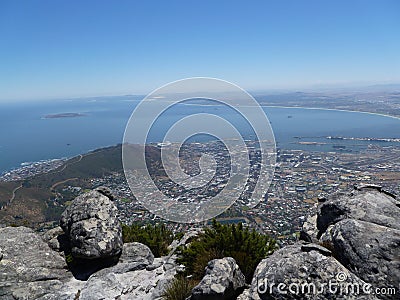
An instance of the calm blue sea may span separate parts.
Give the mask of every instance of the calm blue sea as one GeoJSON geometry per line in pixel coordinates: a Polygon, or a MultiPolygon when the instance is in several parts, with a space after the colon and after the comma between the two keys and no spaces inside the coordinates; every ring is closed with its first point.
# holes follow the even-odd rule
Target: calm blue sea
{"type": "MultiPolygon", "coordinates": [[[[133,110],[142,98],[133,96],[116,97],[46,101],[36,102],[0,104],[0,173],[19,166],[24,162],[44,160],[53,158],[70,157],[101,147],[118,144],[122,142],[125,126],[133,110]],[[69,113],[83,113],[85,117],[47,119],[42,117],[49,114],[69,113]]],[[[346,141],[327,140],[326,136],[389,138],[400,138],[400,120],[382,116],[362,113],[294,108],[288,108],[267,107],[264,108],[273,128],[278,147],[285,149],[302,149],[314,151],[335,151],[334,145],[346,145],[345,151],[357,151],[365,148],[370,144],[378,144],[382,146],[395,144],[400,146],[398,143],[344,140],[346,141]],[[299,141],[326,143],[319,145],[299,145],[299,141]]],[[[160,128],[165,128],[183,116],[195,112],[207,112],[222,115],[230,113],[219,107],[212,107],[179,105],[176,109],[167,113],[159,123],[160,128]]],[[[162,139],[162,130],[155,130],[150,142],[156,142],[162,139]]]]}

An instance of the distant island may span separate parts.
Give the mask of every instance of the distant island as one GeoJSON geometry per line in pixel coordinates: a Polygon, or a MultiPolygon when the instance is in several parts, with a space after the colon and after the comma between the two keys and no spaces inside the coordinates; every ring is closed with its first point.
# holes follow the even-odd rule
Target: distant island
{"type": "Polygon", "coordinates": [[[44,116],[43,118],[46,119],[65,118],[73,118],[86,116],[85,114],[79,113],[61,113],[57,114],[49,114],[44,116]]]}

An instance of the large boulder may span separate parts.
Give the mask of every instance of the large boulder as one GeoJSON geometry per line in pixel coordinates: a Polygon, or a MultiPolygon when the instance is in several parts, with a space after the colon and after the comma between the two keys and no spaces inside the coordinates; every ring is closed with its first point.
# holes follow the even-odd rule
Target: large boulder
{"type": "Polygon", "coordinates": [[[368,222],[396,229],[400,229],[400,213],[399,202],[391,196],[375,188],[365,188],[360,190],[355,190],[351,195],[340,195],[332,197],[318,207],[317,226],[319,233],[319,237],[326,231],[329,226],[338,222],[341,220],[350,218],[368,222]]]}
{"type": "Polygon", "coordinates": [[[351,219],[345,219],[328,228],[321,238],[322,243],[329,245],[335,257],[351,271],[359,277],[376,287],[383,287],[387,288],[392,287],[398,288],[400,283],[400,230],[390,228],[372,223],[351,219]]]}
{"type": "Polygon", "coordinates": [[[104,189],[98,190],[94,190],[83,194],[74,199],[70,206],[64,211],[61,217],[60,224],[70,241],[72,254],[74,258],[90,259],[94,259],[116,257],[121,254],[123,241],[122,240],[122,231],[120,223],[117,217],[117,209],[104,189]]]}
{"type": "MultiPolygon", "coordinates": [[[[346,285],[351,286],[359,286],[361,290],[366,283],[347,269],[334,258],[330,255],[330,251],[319,245],[298,243],[293,245],[282,248],[260,262],[255,272],[250,289],[245,291],[239,298],[243,300],[252,299],[256,300],[263,299],[351,299],[354,295],[350,288],[347,292],[343,288],[341,292],[341,287],[346,285]]],[[[360,294],[355,297],[358,299],[375,299],[373,296],[360,294]]]]}
{"type": "Polygon", "coordinates": [[[381,299],[392,299],[394,286],[396,294],[399,293],[400,275],[400,203],[392,194],[385,192],[380,186],[364,186],[358,187],[352,192],[347,194],[341,193],[331,195],[318,204],[317,214],[311,215],[303,226],[301,239],[307,242],[313,241],[329,248],[333,257],[358,277],[368,283],[375,289],[383,288],[388,290],[387,294],[381,293],[375,295],[381,299]],[[312,219],[316,219],[317,232],[312,225],[312,219]]]}
{"type": "Polygon", "coordinates": [[[198,285],[193,288],[190,300],[202,300],[233,299],[240,294],[245,286],[245,277],[232,257],[226,257],[221,259],[215,259],[209,262],[206,268],[206,274],[198,285]]]}
{"type": "Polygon", "coordinates": [[[0,299],[68,299],[73,299],[81,285],[73,278],[72,274],[68,272],[65,260],[56,252],[51,250],[49,246],[44,242],[40,236],[31,229],[24,227],[7,227],[0,229],[0,245],[2,256],[0,263],[0,299]],[[66,285],[70,288],[65,289],[66,285]],[[54,295],[59,295],[58,298],[54,295]]]}

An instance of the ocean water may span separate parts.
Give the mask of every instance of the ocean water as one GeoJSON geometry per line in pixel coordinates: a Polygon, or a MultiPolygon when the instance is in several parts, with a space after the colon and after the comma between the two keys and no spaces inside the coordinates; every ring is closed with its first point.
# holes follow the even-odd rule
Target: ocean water
{"type": "MultiPolygon", "coordinates": [[[[122,143],[125,127],[132,112],[142,97],[129,96],[117,97],[58,100],[48,101],[8,103],[0,103],[0,173],[18,167],[21,163],[55,158],[70,157],[101,147],[122,143]],[[85,116],[70,118],[44,118],[47,114],[80,113],[85,116]]],[[[379,115],[361,113],[315,109],[265,107],[264,109],[270,121],[278,147],[284,149],[301,149],[315,151],[334,151],[333,146],[342,145],[346,147],[343,151],[358,151],[367,147],[371,144],[378,144],[382,146],[393,145],[400,145],[400,143],[376,141],[344,140],[328,140],[326,136],[334,136],[364,138],[400,138],[400,120],[379,115]],[[302,145],[297,142],[316,142],[316,145],[302,145]]],[[[161,142],[166,129],[177,120],[189,114],[199,112],[205,112],[222,116],[228,119],[231,112],[220,106],[188,105],[178,105],[163,115],[155,124],[149,142],[161,142]]],[[[236,126],[241,127],[244,134],[252,134],[251,130],[246,129],[246,125],[239,120],[236,126]]]]}

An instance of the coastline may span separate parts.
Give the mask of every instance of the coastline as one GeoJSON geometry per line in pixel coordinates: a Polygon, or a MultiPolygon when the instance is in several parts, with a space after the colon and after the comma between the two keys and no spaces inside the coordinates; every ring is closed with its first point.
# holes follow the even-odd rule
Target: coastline
{"type": "Polygon", "coordinates": [[[293,108],[298,109],[317,110],[332,111],[344,112],[353,113],[360,113],[370,115],[374,115],[379,116],[392,118],[398,120],[400,120],[400,116],[389,115],[381,113],[375,112],[360,111],[352,110],[337,109],[329,108],[308,107],[285,106],[262,105],[261,105],[260,104],[261,107],[280,108],[284,108],[289,109],[293,108]]]}
{"type": "MultiPolygon", "coordinates": [[[[265,108],[274,108],[295,109],[299,109],[314,110],[333,111],[344,112],[355,113],[359,113],[387,117],[395,119],[400,120],[400,116],[391,115],[377,112],[360,111],[356,110],[351,110],[341,109],[329,108],[313,107],[291,106],[269,105],[262,104],[257,101],[260,107],[265,108]]],[[[184,103],[179,103],[182,105],[192,106],[217,107],[223,107],[223,105],[204,104],[184,103]]],[[[239,107],[253,107],[251,106],[246,106],[236,105],[239,107]]]]}
{"type": "MultiPolygon", "coordinates": [[[[55,159],[54,156],[58,154],[54,152],[52,158],[36,161],[34,159],[26,158],[32,162],[26,163],[16,163],[13,167],[0,170],[0,179],[1,181],[5,174],[9,172],[13,172],[26,166],[23,164],[45,163],[52,160],[64,160],[72,158],[99,149],[117,145],[118,143],[98,145],[93,148],[69,155],[61,155],[55,159]]],[[[310,107],[283,106],[270,105],[259,105],[263,108],[294,109],[301,110],[326,111],[332,111],[348,113],[355,113],[374,116],[390,118],[394,120],[400,120],[400,117],[390,115],[386,115],[381,113],[360,111],[351,110],[335,109],[328,108],[310,107]]],[[[356,138],[364,138],[364,136],[355,135],[351,136],[340,136],[347,139],[356,138]]],[[[195,104],[201,106],[203,104],[195,104]]],[[[191,103],[186,105],[192,105],[191,103]]],[[[392,138],[398,138],[397,136],[392,138]]]]}
{"type": "Polygon", "coordinates": [[[39,174],[47,173],[56,169],[63,164],[69,160],[79,157],[79,161],[86,155],[95,151],[112,147],[116,147],[121,144],[119,143],[110,145],[102,146],[97,147],[99,148],[94,148],[79,154],[65,157],[57,158],[51,158],[46,160],[42,160],[30,162],[24,162],[19,165],[3,171],[0,171],[0,182],[9,181],[15,181],[22,180],[29,177],[39,174]],[[13,174],[17,174],[22,171],[23,172],[28,168],[35,168],[35,172],[28,176],[26,175],[18,179],[13,180],[9,180],[8,177],[13,174]],[[47,170],[37,170],[37,167],[44,167],[50,164],[52,165],[45,169],[47,170]],[[10,175],[7,174],[10,173],[10,175]]]}

